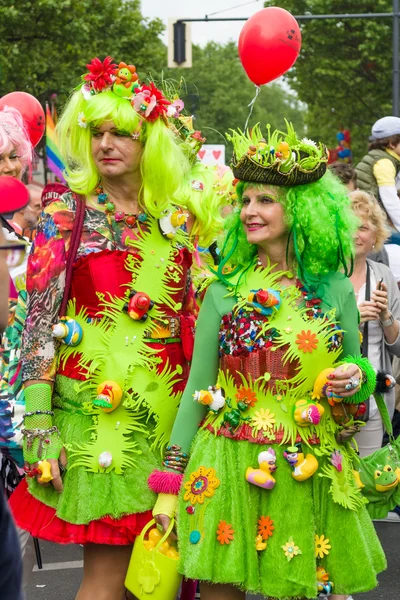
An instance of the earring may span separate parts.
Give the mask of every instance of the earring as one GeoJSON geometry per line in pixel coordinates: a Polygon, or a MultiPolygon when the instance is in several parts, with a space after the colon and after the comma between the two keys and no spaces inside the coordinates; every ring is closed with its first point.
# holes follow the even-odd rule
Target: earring
{"type": "Polygon", "coordinates": [[[373,244],[372,247],[373,250],[375,248],[375,244],[373,244]]]}

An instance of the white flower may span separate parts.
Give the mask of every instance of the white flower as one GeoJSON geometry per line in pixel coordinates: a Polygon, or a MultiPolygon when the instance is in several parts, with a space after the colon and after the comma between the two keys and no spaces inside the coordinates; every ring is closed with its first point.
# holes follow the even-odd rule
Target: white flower
{"type": "Polygon", "coordinates": [[[316,148],[317,148],[317,143],[312,140],[308,138],[304,137],[301,141],[301,143],[306,145],[310,145],[316,148]]]}
{"type": "Polygon", "coordinates": [[[89,84],[87,83],[81,87],[81,92],[84,97],[85,100],[90,100],[91,98],[91,88],[89,84]]]}
{"type": "Polygon", "coordinates": [[[87,123],[85,115],[83,111],[82,110],[79,114],[78,112],[77,122],[78,120],[78,126],[85,129],[88,127],[88,123],[87,123]]]}

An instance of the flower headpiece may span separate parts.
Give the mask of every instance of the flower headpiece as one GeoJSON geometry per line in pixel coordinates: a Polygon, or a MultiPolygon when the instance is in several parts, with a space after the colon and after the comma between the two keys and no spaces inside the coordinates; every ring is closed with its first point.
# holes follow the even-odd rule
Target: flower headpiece
{"type": "Polygon", "coordinates": [[[298,139],[291,124],[286,121],[287,133],[276,130],[272,132],[267,124],[267,139],[264,138],[259,125],[255,126],[250,133],[231,130],[233,134],[227,134],[227,139],[232,142],[234,149],[234,155],[232,161],[232,169],[235,177],[241,181],[255,182],[280,186],[294,186],[314,182],[318,180],[325,174],[329,155],[326,146],[321,143],[317,144],[313,141],[306,138],[298,139]]]}
{"type": "MultiPolygon", "coordinates": [[[[118,65],[114,63],[112,58],[109,56],[102,61],[98,58],[92,59],[90,63],[86,65],[89,72],[82,76],[84,82],[81,88],[81,92],[87,100],[93,95],[107,91],[111,91],[117,95],[128,100],[139,115],[148,121],[153,122],[159,118],[167,119],[167,109],[171,103],[163,94],[152,82],[148,85],[140,83],[137,75],[135,66],[120,62],[118,65]]],[[[84,122],[81,117],[79,124],[81,127],[85,127],[84,122]]]]}

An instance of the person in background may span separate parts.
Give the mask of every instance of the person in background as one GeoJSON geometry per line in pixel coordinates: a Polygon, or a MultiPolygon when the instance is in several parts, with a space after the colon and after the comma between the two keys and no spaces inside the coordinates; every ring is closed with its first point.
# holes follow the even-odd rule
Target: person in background
{"type": "Polygon", "coordinates": [[[371,194],[380,202],[386,213],[388,222],[392,230],[389,242],[384,245],[389,257],[390,267],[397,282],[400,283],[400,225],[400,200],[397,194],[396,183],[396,178],[400,171],[400,117],[389,116],[380,119],[373,125],[368,152],[356,167],[358,188],[371,194]]]}
{"type": "Polygon", "coordinates": [[[329,170],[337,176],[348,189],[351,192],[357,189],[357,173],[351,164],[338,161],[329,165],[329,170]]]}
{"type": "MultiPolygon", "coordinates": [[[[350,278],[353,285],[361,318],[360,331],[365,335],[366,324],[368,324],[368,345],[366,351],[369,359],[376,370],[392,375],[391,357],[400,355],[400,293],[390,269],[384,265],[372,261],[367,257],[374,248],[379,250],[388,234],[385,224],[385,215],[376,200],[366,192],[359,190],[350,194],[353,210],[360,222],[355,241],[355,264],[353,273],[350,278]]],[[[384,431],[382,419],[373,396],[369,400],[369,418],[366,424],[356,436],[360,456],[367,456],[381,447],[384,431]]],[[[390,418],[393,416],[395,403],[394,389],[385,395],[390,418]]]]}

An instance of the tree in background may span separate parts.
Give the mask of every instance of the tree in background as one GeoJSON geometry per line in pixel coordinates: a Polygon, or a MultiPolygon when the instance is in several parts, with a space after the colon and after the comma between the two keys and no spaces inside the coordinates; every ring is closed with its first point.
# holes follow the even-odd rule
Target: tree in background
{"type": "MultiPolygon", "coordinates": [[[[236,45],[233,41],[223,45],[212,42],[202,48],[193,46],[193,67],[189,69],[176,69],[163,73],[178,81],[183,76],[186,87],[186,93],[183,97],[187,111],[195,115],[195,128],[201,130],[209,143],[226,143],[222,136],[231,128],[243,128],[250,110],[248,106],[255,94],[255,87],[247,77],[240,62],[236,45]]],[[[262,87],[249,123],[250,126],[260,122],[263,128],[268,121],[274,128],[285,128],[284,118],[291,120],[300,136],[304,128],[303,119],[303,109],[291,92],[274,83],[262,87]]]]}
{"type": "MultiPolygon", "coordinates": [[[[341,126],[352,131],[352,148],[356,161],[362,157],[366,150],[372,124],[381,117],[391,114],[392,90],[392,19],[383,19],[357,19],[300,21],[302,36],[302,50],[294,68],[287,75],[288,82],[308,108],[305,118],[309,137],[320,139],[332,146],[336,146],[335,134],[341,126]]],[[[379,12],[392,12],[392,0],[303,0],[267,0],[264,6],[280,6],[295,15],[379,12]]]]}

